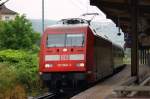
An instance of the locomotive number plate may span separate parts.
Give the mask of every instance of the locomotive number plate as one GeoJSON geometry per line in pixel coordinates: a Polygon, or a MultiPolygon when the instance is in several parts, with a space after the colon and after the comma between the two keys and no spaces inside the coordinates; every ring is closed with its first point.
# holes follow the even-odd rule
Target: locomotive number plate
{"type": "Polygon", "coordinates": [[[61,55],[60,59],[63,60],[69,60],[69,56],[67,55],[61,55]]]}

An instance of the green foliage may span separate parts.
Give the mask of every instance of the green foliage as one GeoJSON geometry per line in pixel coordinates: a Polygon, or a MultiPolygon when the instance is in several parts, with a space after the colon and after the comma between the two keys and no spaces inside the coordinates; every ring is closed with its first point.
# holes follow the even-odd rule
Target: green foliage
{"type": "Polygon", "coordinates": [[[0,24],[1,29],[0,30],[0,47],[6,49],[32,49],[32,46],[38,42],[40,38],[40,34],[39,33],[35,33],[32,27],[32,25],[30,21],[26,19],[27,18],[23,15],[21,16],[16,16],[15,20],[4,22],[1,21],[0,24]]]}
{"type": "Polygon", "coordinates": [[[29,54],[28,54],[24,51],[18,50],[20,51],[16,50],[13,50],[10,49],[6,50],[0,51],[0,62],[6,62],[13,63],[17,63],[21,61],[26,61],[30,60],[29,54]]]}
{"type": "Polygon", "coordinates": [[[0,93],[3,91],[5,91],[9,89],[7,88],[12,88],[13,87],[15,83],[14,83],[16,79],[16,75],[15,71],[11,68],[8,67],[8,65],[0,64],[0,90],[1,88],[0,93]]]}
{"type": "Polygon", "coordinates": [[[0,21],[0,90],[0,99],[2,95],[9,92],[7,92],[9,89],[11,94],[14,89],[15,89],[15,86],[21,85],[28,92],[32,90],[33,89],[40,89],[40,85],[41,83],[39,81],[38,70],[37,65],[38,67],[38,58],[37,53],[39,50],[39,46],[38,46],[40,39],[40,34],[36,32],[32,29],[32,25],[30,21],[26,19],[27,18],[23,15],[21,16],[16,16],[15,20],[9,21],[0,21]]]}
{"type": "Polygon", "coordinates": [[[41,83],[39,81],[38,70],[37,68],[38,64],[38,60],[37,53],[29,51],[17,50],[9,50],[11,49],[7,50],[0,51],[0,89],[7,90],[5,89],[11,88],[16,85],[20,85],[24,86],[25,89],[26,87],[27,92],[31,92],[32,89],[40,89],[40,85],[41,83]]]}

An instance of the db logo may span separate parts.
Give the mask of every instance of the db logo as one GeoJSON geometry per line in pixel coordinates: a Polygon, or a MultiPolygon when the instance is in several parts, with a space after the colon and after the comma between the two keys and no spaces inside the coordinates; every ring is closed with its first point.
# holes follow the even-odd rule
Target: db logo
{"type": "Polygon", "coordinates": [[[69,60],[69,56],[67,55],[61,55],[61,60],[69,60]]]}

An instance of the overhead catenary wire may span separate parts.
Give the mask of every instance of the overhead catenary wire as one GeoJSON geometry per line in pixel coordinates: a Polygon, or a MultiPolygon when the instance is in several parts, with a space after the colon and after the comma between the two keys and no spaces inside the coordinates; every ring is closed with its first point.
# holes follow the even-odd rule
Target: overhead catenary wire
{"type": "MultiPolygon", "coordinates": [[[[76,0],[78,1],[74,0],[68,0],[71,4],[75,6],[81,10],[85,10],[85,7],[82,5],[86,5],[82,3],[84,2],[81,2],[81,0],[76,0]]],[[[87,2],[86,7],[86,11],[83,11],[87,13],[88,11],[89,2],[87,2]]],[[[86,0],[88,1],[90,0],[86,0]]]]}

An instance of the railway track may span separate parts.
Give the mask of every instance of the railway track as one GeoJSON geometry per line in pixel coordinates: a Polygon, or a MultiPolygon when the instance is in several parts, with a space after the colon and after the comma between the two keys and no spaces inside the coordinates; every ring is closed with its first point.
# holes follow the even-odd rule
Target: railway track
{"type": "Polygon", "coordinates": [[[56,98],[58,94],[54,93],[46,93],[46,94],[39,96],[33,99],[56,99],[56,98]]]}

